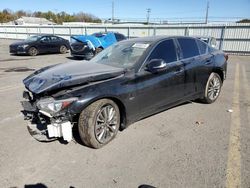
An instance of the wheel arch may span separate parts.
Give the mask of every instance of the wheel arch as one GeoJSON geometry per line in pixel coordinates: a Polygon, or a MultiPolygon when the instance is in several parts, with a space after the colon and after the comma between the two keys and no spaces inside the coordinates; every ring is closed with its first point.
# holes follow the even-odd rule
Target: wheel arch
{"type": "Polygon", "coordinates": [[[31,45],[26,49],[29,50],[31,48],[36,48],[38,51],[38,46],[36,45],[31,45]]]}
{"type": "Polygon", "coordinates": [[[126,108],[123,102],[118,98],[114,96],[104,96],[100,97],[94,98],[85,103],[81,108],[80,111],[84,110],[86,108],[93,103],[99,100],[106,99],[108,99],[114,101],[117,105],[119,109],[120,113],[120,123],[121,121],[120,130],[121,130],[125,129],[127,124],[127,115],[126,108]]]}
{"type": "Polygon", "coordinates": [[[220,77],[223,84],[224,78],[224,73],[222,69],[218,68],[214,68],[213,71],[213,72],[218,74],[220,77]]]}
{"type": "Polygon", "coordinates": [[[127,117],[126,119],[126,108],[122,101],[117,98],[113,97],[107,97],[107,99],[109,99],[115,102],[118,106],[120,113],[120,120],[121,124],[120,126],[120,130],[122,130],[126,128],[126,123],[127,125],[126,121],[127,117]]]}

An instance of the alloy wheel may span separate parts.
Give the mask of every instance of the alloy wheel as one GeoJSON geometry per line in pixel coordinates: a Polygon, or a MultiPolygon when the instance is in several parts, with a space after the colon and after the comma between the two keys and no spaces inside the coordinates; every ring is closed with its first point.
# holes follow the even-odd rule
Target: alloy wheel
{"type": "Polygon", "coordinates": [[[221,85],[221,83],[218,77],[214,76],[210,81],[208,86],[207,95],[209,99],[213,101],[214,100],[219,96],[221,85]]]}
{"type": "Polygon", "coordinates": [[[37,49],[35,47],[31,47],[29,50],[29,55],[34,56],[36,56],[38,53],[37,49]]]}
{"type": "Polygon", "coordinates": [[[108,104],[108,105],[102,107],[99,111],[96,117],[95,130],[95,134],[97,141],[104,144],[111,140],[115,134],[118,128],[117,113],[115,109],[112,105],[108,104]]]}

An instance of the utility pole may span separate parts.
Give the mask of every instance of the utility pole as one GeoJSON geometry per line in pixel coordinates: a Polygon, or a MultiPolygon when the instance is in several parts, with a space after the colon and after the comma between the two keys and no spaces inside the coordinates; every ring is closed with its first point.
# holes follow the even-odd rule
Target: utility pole
{"type": "Polygon", "coordinates": [[[112,24],[114,24],[114,0],[112,2],[112,24]]]}
{"type": "Polygon", "coordinates": [[[207,0],[207,4],[206,13],[205,23],[207,24],[208,23],[208,19],[209,5],[209,0],[207,0]]]}
{"type": "Polygon", "coordinates": [[[151,10],[149,7],[147,10],[146,8],[147,12],[147,24],[149,24],[149,22],[151,10]]]}

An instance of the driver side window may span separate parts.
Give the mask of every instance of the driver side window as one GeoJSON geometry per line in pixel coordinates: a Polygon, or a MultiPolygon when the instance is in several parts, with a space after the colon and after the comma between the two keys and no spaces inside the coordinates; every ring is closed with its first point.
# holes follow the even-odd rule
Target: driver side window
{"type": "Polygon", "coordinates": [[[153,59],[162,59],[167,63],[168,63],[172,62],[177,61],[177,57],[175,45],[173,40],[172,39],[168,39],[168,40],[163,41],[158,44],[152,52],[149,57],[148,62],[153,59]]]}
{"type": "Polygon", "coordinates": [[[46,37],[43,37],[39,40],[45,42],[50,42],[50,37],[44,36],[46,37]]]}

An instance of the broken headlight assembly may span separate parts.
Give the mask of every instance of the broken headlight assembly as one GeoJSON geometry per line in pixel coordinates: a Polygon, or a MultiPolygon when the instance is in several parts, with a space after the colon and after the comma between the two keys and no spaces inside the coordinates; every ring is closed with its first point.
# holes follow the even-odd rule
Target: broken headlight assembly
{"type": "Polygon", "coordinates": [[[23,44],[25,45],[18,45],[18,48],[23,48],[24,49],[28,47],[30,45],[27,44],[23,44]]]}
{"type": "Polygon", "coordinates": [[[73,98],[64,99],[60,100],[56,100],[52,98],[49,98],[43,99],[37,102],[37,107],[40,111],[40,112],[49,117],[54,117],[52,116],[59,112],[65,109],[75,101],[79,98],[73,98]]]}

